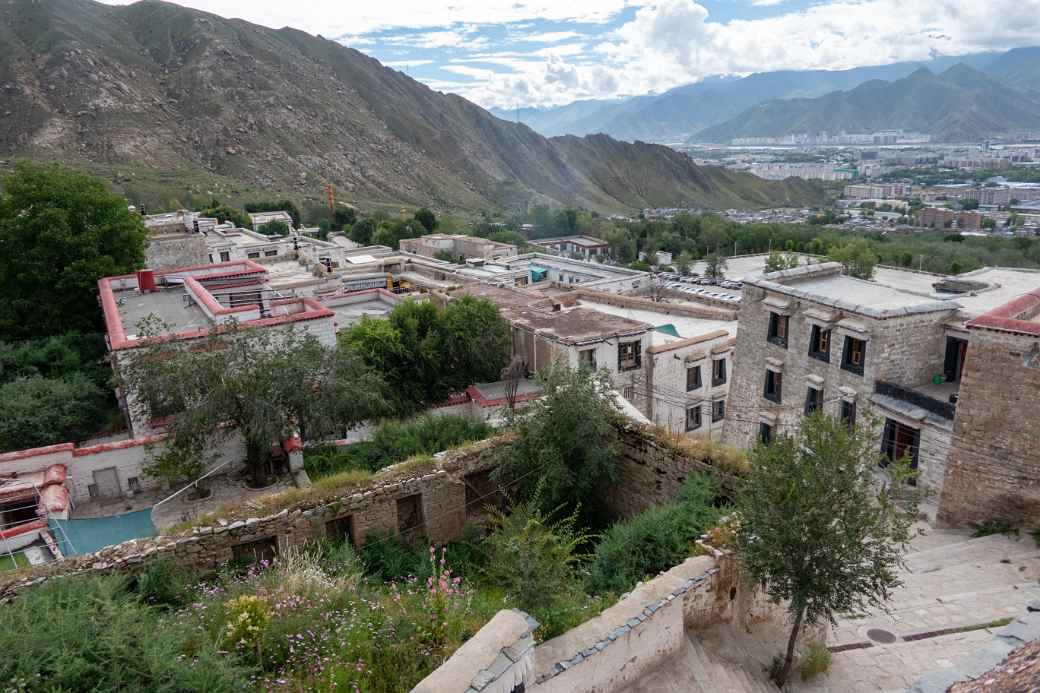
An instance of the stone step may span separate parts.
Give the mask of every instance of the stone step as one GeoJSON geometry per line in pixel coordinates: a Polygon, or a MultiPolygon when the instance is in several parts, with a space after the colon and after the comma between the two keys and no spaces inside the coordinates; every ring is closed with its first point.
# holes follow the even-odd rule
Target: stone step
{"type": "Polygon", "coordinates": [[[728,650],[725,657],[707,650],[697,639],[695,634],[690,634],[687,639],[691,642],[691,651],[698,664],[708,675],[713,686],[711,690],[730,691],[737,693],[778,693],[776,686],[769,682],[764,672],[759,675],[757,662],[739,649],[728,650]]]}
{"type": "Polygon", "coordinates": [[[998,562],[1002,559],[1014,556],[1040,556],[1040,550],[1031,537],[1016,540],[1000,535],[991,535],[985,537],[911,553],[907,555],[905,561],[909,570],[915,573],[959,566],[965,564],[979,561],[998,562]]]}

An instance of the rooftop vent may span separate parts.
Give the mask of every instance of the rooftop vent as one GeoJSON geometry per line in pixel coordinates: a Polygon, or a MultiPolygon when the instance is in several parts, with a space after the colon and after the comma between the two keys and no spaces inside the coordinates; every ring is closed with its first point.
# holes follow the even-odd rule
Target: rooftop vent
{"type": "Polygon", "coordinates": [[[949,278],[938,281],[932,284],[933,289],[937,292],[941,293],[964,294],[983,290],[989,288],[988,284],[984,282],[949,278]]]}

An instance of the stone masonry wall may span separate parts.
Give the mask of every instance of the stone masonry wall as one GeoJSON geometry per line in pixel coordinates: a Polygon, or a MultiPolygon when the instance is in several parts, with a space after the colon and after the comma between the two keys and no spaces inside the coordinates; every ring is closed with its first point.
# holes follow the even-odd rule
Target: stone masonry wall
{"type": "Polygon", "coordinates": [[[938,521],[950,527],[1000,518],[1027,527],[1040,527],[1040,399],[1040,368],[1030,356],[1040,350],[1040,339],[985,329],[972,329],[961,385],[951,453],[939,502],[938,521]]]}

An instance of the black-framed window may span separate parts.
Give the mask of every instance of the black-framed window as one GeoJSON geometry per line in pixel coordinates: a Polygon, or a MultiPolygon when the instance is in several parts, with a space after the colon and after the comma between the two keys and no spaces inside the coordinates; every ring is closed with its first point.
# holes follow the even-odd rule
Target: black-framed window
{"type": "Polygon", "coordinates": [[[637,369],[641,367],[641,345],[640,341],[619,343],[618,348],[618,371],[625,371],[637,369]]]}
{"type": "Polygon", "coordinates": [[[712,403],[712,421],[713,423],[724,420],[726,413],[726,404],[725,400],[717,400],[712,403]]]}
{"type": "Polygon", "coordinates": [[[712,365],[712,386],[715,387],[725,384],[727,380],[727,374],[726,359],[722,358],[713,360],[712,365]]]}
{"type": "Polygon", "coordinates": [[[809,352],[810,356],[819,360],[830,363],[830,352],[831,330],[822,327],[818,325],[813,325],[811,329],[809,352]]]}
{"type": "MultiPolygon", "coordinates": [[[[920,440],[920,430],[900,423],[892,419],[886,419],[882,440],[881,450],[884,457],[882,464],[883,468],[890,463],[909,457],[911,469],[916,471],[918,467],[920,440]]],[[[916,486],[916,479],[911,478],[908,483],[916,486]]]]}
{"type": "Polygon", "coordinates": [[[699,405],[692,406],[686,409],[685,429],[687,432],[699,429],[702,425],[702,415],[701,406],[699,405]]]}
{"type": "Polygon", "coordinates": [[[849,336],[845,336],[843,353],[841,365],[842,369],[861,375],[863,374],[864,370],[866,355],[866,341],[849,336]]]}
{"type": "Polygon", "coordinates": [[[759,441],[764,445],[770,445],[773,439],[773,428],[769,423],[762,422],[759,426],[759,434],[758,432],[759,441]]]}
{"type": "Polygon", "coordinates": [[[842,400],[840,410],[840,415],[841,419],[847,426],[850,433],[854,431],[856,424],[856,404],[854,401],[846,400],[842,400]]]}
{"type": "Polygon", "coordinates": [[[768,342],[787,348],[788,342],[788,336],[789,317],[775,312],[770,312],[768,335],[768,342]]]}
{"type": "Polygon", "coordinates": [[[804,411],[805,415],[809,415],[823,406],[823,393],[822,389],[809,386],[807,389],[804,411]]]}
{"type": "Polygon", "coordinates": [[[694,366],[687,369],[686,374],[686,391],[692,391],[702,388],[701,366],[694,366]]]}
{"type": "Polygon", "coordinates": [[[776,403],[782,402],[782,373],[766,369],[765,382],[763,396],[767,399],[776,403]]]}
{"type": "Polygon", "coordinates": [[[580,368],[585,368],[591,371],[596,371],[595,349],[586,349],[578,351],[578,362],[580,368]]]}

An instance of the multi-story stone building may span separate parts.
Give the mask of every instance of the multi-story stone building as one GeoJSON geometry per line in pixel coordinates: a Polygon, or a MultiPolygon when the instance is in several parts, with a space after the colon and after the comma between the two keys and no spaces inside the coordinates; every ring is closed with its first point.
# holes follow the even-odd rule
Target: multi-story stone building
{"type": "Polygon", "coordinates": [[[819,408],[854,423],[875,425],[880,453],[892,460],[908,456],[921,484],[937,491],[943,488],[954,432],[961,415],[972,421],[971,406],[963,402],[973,391],[960,391],[963,372],[975,354],[968,347],[972,321],[1014,296],[1040,285],[1040,272],[989,268],[953,278],[882,268],[877,281],[864,281],[845,276],[837,263],[823,263],[745,279],[739,322],[729,414],[724,431],[724,441],[744,448],[779,434],[792,432],[805,414],[819,408]]]}
{"type": "Polygon", "coordinates": [[[489,260],[516,256],[518,252],[515,245],[493,241],[480,237],[461,234],[443,234],[437,233],[414,238],[401,240],[399,244],[400,250],[432,258],[442,254],[451,256],[452,260],[463,261],[473,259],[489,260]]]}

